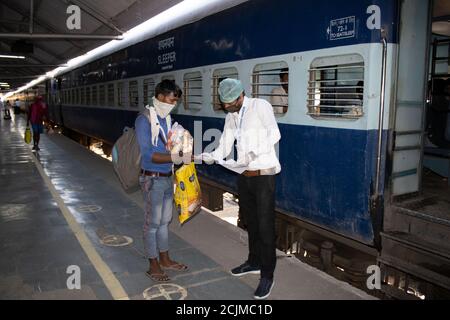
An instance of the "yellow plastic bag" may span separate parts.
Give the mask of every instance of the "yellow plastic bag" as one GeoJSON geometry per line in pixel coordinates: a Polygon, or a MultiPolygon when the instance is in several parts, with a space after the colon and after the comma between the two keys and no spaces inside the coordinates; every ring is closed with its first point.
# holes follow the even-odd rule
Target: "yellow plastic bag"
{"type": "Polygon", "coordinates": [[[201,208],[202,200],[200,185],[198,180],[194,163],[193,162],[188,165],[184,165],[175,172],[176,187],[174,197],[175,205],[178,212],[180,225],[182,225],[189,220],[199,212],[201,208]]]}
{"type": "Polygon", "coordinates": [[[24,135],[24,139],[25,143],[30,144],[31,142],[31,137],[32,139],[31,132],[31,131],[29,127],[26,127],[25,133],[24,135]]]}

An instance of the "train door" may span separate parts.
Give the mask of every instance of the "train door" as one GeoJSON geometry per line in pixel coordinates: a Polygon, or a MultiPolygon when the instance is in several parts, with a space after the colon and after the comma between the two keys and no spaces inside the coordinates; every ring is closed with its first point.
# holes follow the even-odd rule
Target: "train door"
{"type": "MultiPolygon", "coordinates": [[[[395,114],[391,127],[393,134],[392,145],[389,149],[391,153],[390,200],[385,210],[383,231],[381,235],[381,253],[378,259],[383,275],[383,291],[390,296],[404,298],[413,296],[424,299],[443,298],[450,298],[450,203],[449,199],[450,189],[444,177],[436,175],[427,168],[427,151],[430,147],[429,133],[435,123],[429,119],[431,113],[429,97],[430,87],[436,76],[431,68],[434,62],[433,44],[432,23],[436,17],[436,7],[441,6],[448,9],[446,16],[450,15],[450,3],[446,0],[425,1],[421,0],[402,0],[397,67],[396,98],[394,98],[395,114]]],[[[450,98],[443,103],[450,109],[450,98]]],[[[445,75],[448,79],[448,55],[445,75]]]]}
{"type": "MultiPolygon", "coordinates": [[[[433,30],[440,33],[433,33],[431,56],[430,75],[428,83],[426,129],[426,137],[424,151],[424,169],[431,171],[439,176],[447,178],[448,186],[450,186],[450,105],[450,21],[448,21],[446,29],[441,31],[436,27],[436,23],[433,23],[433,30]]],[[[448,9],[450,10],[450,3],[448,9]]]]}
{"type": "Polygon", "coordinates": [[[399,43],[397,85],[397,91],[395,101],[395,117],[393,135],[391,186],[391,196],[396,197],[419,192],[421,187],[421,171],[423,152],[424,118],[425,110],[425,93],[428,63],[427,59],[429,31],[429,2],[421,0],[408,0],[402,2],[401,13],[401,20],[399,34],[399,43]]]}

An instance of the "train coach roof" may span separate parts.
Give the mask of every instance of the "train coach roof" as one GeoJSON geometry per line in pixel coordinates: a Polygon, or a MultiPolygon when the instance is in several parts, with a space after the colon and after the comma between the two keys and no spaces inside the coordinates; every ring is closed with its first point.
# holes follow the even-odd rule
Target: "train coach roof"
{"type": "Polygon", "coordinates": [[[1,0],[0,5],[0,54],[25,55],[25,60],[1,59],[0,70],[1,81],[7,82],[11,85],[10,89],[14,90],[33,80],[62,65],[66,67],[51,75],[58,74],[97,59],[128,46],[182,25],[198,20],[205,16],[246,1],[247,0],[232,0],[184,1],[192,3],[188,8],[177,14],[171,14],[170,18],[155,20],[150,27],[141,28],[139,33],[129,37],[125,36],[134,28],[157,16],[168,9],[182,4],[183,0],[119,0],[73,1],[69,2],[61,1],[33,1],[33,11],[30,7],[30,0],[1,0]],[[68,7],[73,4],[80,8],[80,29],[69,30],[68,21],[73,12],[68,7]],[[83,58],[69,64],[70,69],[67,68],[67,62],[82,55],[83,58]],[[125,35],[123,40],[110,40],[114,37],[125,35]],[[192,4],[202,3],[201,7],[192,4]],[[27,22],[33,20],[32,26],[27,22]],[[86,36],[77,38],[78,35],[86,36]]]}

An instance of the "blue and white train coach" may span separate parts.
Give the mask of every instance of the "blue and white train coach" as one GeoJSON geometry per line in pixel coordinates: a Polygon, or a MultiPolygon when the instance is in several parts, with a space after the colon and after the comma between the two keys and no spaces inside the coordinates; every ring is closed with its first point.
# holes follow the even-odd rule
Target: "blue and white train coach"
{"type": "MultiPolygon", "coordinates": [[[[376,247],[390,201],[393,197],[418,191],[420,183],[421,150],[410,147],[421,144],[423,105],[425,86],[429,3],[421,0],[350,0],[340,1],[314,0],[249,0],[211,1],[206,6],[164,22],[161,26],[143,33],[141,37],[123,41],[120,47],[95,56],[89,61],[58,74],[47,84],[52,120],[57,124],[112,145],[126,126],[133,126],[135,117],[153,95],[155,84],[164,79],[172,79],[183,88],[183,98],[172,117],[199,137],[211,128],[223,129],[225,114],[218,106],[217,91],[219,81],[226,77],[239,78],[243,83],[246,95],[271,100],[272,88],[280,86],[279,73],[287,68],[288,76],[287,112],[275,112],[282,138],[278,147],[282,170],[277,179],[276,204],[278,211],[347,241],[370,247],[376,247]]],[[[198,170],[202,176],[227,188],[235,189],[233,173],[217,165],[198,165],[198,170]]],[[[204,135],[202,148],[210,144],[209,137],[204,135]]]]}

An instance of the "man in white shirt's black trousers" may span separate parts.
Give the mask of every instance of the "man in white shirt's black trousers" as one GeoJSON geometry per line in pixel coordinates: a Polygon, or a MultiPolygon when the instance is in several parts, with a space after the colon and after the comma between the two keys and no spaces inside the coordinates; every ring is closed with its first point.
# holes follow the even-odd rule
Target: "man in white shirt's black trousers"
{"type": "Polygon", "coordinates": [[[261,275],[260,282],[254,296],[255,299],[264,299],[269,296],[274,284],[274,272],[276,263],[275,208],[275,175],[279,173],[281,168],[276,152],[275,146],[281,137],[271,104],[265,100],[246,97],[240,80],[227,78],[219,84],[219,96],[224,110],[228,113],[225,120],[224,130],[220,139],[219,145],[215,151],[210,154],[204,154],[221,163],[231,152],[236,141],[238,157],[235,166],[243,171],[238,180],[239,209],[247,224],[249,247],[248,261],[230,271],[235,277],[252,273],[261,275]]]}

